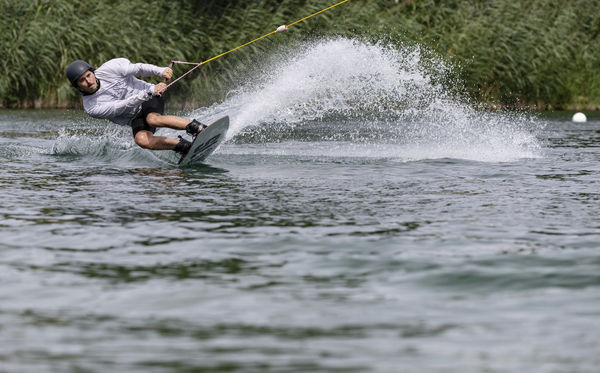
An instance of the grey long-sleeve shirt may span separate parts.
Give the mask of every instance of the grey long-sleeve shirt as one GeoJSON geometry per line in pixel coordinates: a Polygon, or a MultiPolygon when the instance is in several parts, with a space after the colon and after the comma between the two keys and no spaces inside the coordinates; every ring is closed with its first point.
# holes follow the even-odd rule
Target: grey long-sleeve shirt
{"type": "Polygon", "coordinates": [[[148,77],[153,76],[161,76],[166,68],[149,64],[133,63],[124,58],[117,58],[108,61],[94,71],[96,77],[100,82],[100,88],[94,94],[82,96],[84,109],[89,115],[95,118],[106,119],[121,125],[129,125],[130,122],[141,109],[141,104],[151,98],[154,93],[154,85],[137,79],[136,76],[148,77]]]}

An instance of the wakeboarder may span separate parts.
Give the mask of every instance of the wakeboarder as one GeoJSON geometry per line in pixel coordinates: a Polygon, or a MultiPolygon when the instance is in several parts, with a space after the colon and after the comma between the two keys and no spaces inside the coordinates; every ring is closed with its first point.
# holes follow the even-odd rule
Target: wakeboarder
{"type": "Polygon", "coordinates": [[[80,91],[85,112],[95,118],[106,119],[120,125],[131,126],[135,143],[144,149],[159,150],[173,150],[184,155],[190,150],[191,142],[179,136],[179,140],[167,137],[154,135],[156,128],[165,127],[177,130],[184,130],[195,138],[206,126],[195,120],[189,120],[178,116],[164,115],[164,100],[162,96],[167,86],[164,82],[153,84],[141,80],[135,77],[161,76],[165,81],[171,79],[173,73],[171,68],[141,63],[131,63],[127,58],[115,58],[104,63],[97,69],[92,68],[87,62],[80,60],[73,61],[66,69],[66,75],[72,85],[80,91]]]}

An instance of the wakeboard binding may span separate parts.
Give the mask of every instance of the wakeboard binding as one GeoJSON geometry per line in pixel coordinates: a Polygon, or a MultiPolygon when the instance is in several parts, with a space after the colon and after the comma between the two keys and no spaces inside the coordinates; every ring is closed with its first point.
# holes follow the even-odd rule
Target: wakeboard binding
{"type": "Polygon", "coordinates": [[[187,134],[191,135],[194,138],[199,134],[205,129],[208,127],[208,126],[200,122],[195,119],[193,119],[186,127],[185,129],[187,134]]]}

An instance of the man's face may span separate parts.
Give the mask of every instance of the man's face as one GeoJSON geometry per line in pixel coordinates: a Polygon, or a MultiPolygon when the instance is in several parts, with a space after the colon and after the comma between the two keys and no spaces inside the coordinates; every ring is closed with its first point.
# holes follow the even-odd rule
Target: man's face
{"type": "Polygon", "coordinates": [[[97,91],[98,87],[98,83],[95,76],[93,72],[88,70],[78,78],[76,82],[78,86],[82,91],[86,93],[91,94],[97,91]]]}

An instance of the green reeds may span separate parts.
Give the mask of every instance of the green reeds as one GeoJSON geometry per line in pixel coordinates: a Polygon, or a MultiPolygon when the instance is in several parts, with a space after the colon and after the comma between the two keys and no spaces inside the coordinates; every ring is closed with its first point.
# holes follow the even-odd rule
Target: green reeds
{"type": "MultiPolygon", "coordinates": [[[[175,85],[169,93],[170,104],[206,105],[221,99],[250,66],[266,56],[266,51],[282,45],[295,45],[303,39],[332,34],[402,43],[415,42],[452,63],[468,94],[480,102],[505,105],[563,108],[578,106],[600,106],[600,0],[354,0],[295,27],[293,33],[266,39],[202,67],[190,77],[175,85]]],[[[0,70],[0,101],[4,107],[42,106],[57,107],[79,105],[79,97],[64,78],[64,69],[72,60],[82,58],[96,66],[113,57],[126,57],[135,62],[145,62],[166,66],[170,59],[202,61],[271,31],[279,25],[294,21],[333,4],[332,0],[259,0],[247,1],[225,0],[143,0],[86,2],[79,0],[0,0],[0,70]]],[[[175,75],[183,73],[185,68],[177,65],[175,75]]]]}
{"type": "Polygon", "coordinates": [[[458,0],[430,1],[400,1],[398,5],[386,9],[382,6],[380,16],[386,25],[395,24],[394,30],[433,49],[458,66],[462,80],[472,96],[480,101],[513,106],[525,106],[543,108],[563,108],[581,106],[600,108],[600,0],[458,0]]]}

